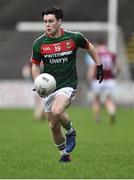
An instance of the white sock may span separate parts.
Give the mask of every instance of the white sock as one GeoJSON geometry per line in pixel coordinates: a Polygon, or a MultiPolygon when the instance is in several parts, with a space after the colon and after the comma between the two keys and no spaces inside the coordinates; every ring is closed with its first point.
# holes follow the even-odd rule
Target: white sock
{"type": "Polygon", "coordinates": [[[66,134],[71,134],[73,132],[73,128],[72,127],[68,130],[66,130],[66,134]]]}
{"type": "Polygon", "coordinates": [[[60,153],[63,157],[63,155],[67,155],[68,154],[65,149],[61,150],[60,149],[60,153]]]}

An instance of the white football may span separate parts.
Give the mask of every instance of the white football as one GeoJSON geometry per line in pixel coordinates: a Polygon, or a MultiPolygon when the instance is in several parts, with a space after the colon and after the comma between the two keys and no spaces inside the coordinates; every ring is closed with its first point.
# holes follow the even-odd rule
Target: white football
{"type": "Polygon", "coordinates": [[[54,92],[54,91],[56,88],[56,82],[55,78],[51,75],[47,73],[43,73],[39,75],[35,78],[34,83],[34,87],[35,89],[41,97],[44,97],[49,95],[54,92]]]}

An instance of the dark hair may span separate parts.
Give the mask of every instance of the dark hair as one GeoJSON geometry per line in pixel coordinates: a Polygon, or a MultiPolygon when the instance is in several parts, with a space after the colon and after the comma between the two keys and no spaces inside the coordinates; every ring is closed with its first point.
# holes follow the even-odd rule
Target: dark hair
{"type": "Polygon", "coordinates": [[[61,19],[63,19],[63,13],[62,9],[59,8],[55,6],[50,6],[46,8],[47,9],[42,10],[42,15],[44,18],[44,15],[52,14],[56,16],[55,17],[58,19],[56,20],[61,19]]]}

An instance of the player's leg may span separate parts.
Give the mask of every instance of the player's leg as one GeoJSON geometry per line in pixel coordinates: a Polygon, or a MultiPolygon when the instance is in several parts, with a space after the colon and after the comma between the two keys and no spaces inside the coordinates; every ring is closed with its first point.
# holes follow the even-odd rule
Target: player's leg
{"type": "Polygon", "coordinates": [[[51,112],[47,112],[46,115],[47,113],[47,118],[49,122],[49,124],[52,134],[53,139],[56,146],[60,152],[62,158],[64,158],[63,161],[63,162],[67,162],[70,161],[70,157],[68,153],[65,150],[66,145],[65,138],[62,131],[61,126],[61,124],[58,118],[54,116],[51,112]]]}
{"type": "Polygon", "coordinates": [[[74,149],[76,143],[75,140],[76,133],[73,127],[72,126],[71,120],[70,119],[67,113],[65,113],[65,109],[69,106],[70,102],[70,100],[67,96],[63,94],[60,94],[56,96],[51,109],[52,114],[58,119],[60,120],[61,124],[64,128],[66,131],[66,152],[69,153],[74,149]]]}
{"type": "Polygon", "coordinates": [[[105,104],[107,111],[108,112],[110,117],[110,121],[112,124],[116,122],[115,121],[116,116],[115,118],[116,114],[116,105],[113,99],[110,95],[107,95],[105,99],[105,104]]]}
{"type": "Polygon", "coordinates": [[[49,123],[49,127],[51,128],[52,134],[55,144],[62,144],[65,140],[65,139],[61,130],[61,126],[60,122],[58,118],[52,115],[53,114],[49,112],[45,113],[47,114],[47,118],[49,123]]]}
{"type": "Polygon", "coordinates": [[[93,112],[95,115],[96,122],[100,122],[101,119],[100,114],[101,105],[100,104],[100,99],[99,95],[95,95],[94,99],[92,103],[92,108],[93,112]]]}
{"type": "Polygon", "coordinates": [[[100,103],[101,94],[103,87],[103,83],[105,82],[103,82],[100,84],[98,84],[97,80],[94,80],[91,85],[91,86],[93,93],[92,108],[93,114],[94,112],[96,122],[100,122],[101,118],[100,114],[101,108],[101,101],[100,103]]]}
{"type": "Polygon", "coordinates": [[[66,141],[63,134],[63,133],[61,129],[61,125],[65,127],[65,129],[69,132],[72,127],[68,116],[64,113],[65,109],[69,106],[70,102],[70,96],[71,98],[74,91],[73,88],[63,88],[57,91],[56,91],[49,96],[45,98],[45,111],[47,115],[47,120],[48,118],[51,129],[53,138],[55,143],[57,147],[60,151],[61,157],[60,161],[62,162],[66,162],[70,161],[70,157],[68,152],[66,152],[67,139],[66,141]]]}
{"type": "Polygon", "coordinates": [[[44,109],[43,108],[43,100],[38,94],[36,95],[35,96],[35,108],[33,114],[33,118],[36,120],[44,120],[46,118],[44,109]]]}
{"type": "Polygon", "coordinates": [[[108,113],[110,117],[110,121],[111,123],[115,123],[116,108],[116,104],[114,100],[114,96],[115,86],[116,88],[115,84],[115,80],[111,79],[112,80],[107,80],[105,86],[104,97],[105,95],[105,105],[108,113]]]}

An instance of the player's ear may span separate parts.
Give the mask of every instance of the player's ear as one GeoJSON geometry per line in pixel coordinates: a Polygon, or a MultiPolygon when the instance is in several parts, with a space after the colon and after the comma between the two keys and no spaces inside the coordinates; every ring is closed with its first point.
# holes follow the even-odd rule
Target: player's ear
{"type": "Polygon", "coordinates": [[[60,25],[61,27],[62,21],[60,18],[58,21],[59,27],[60,25]]]}

